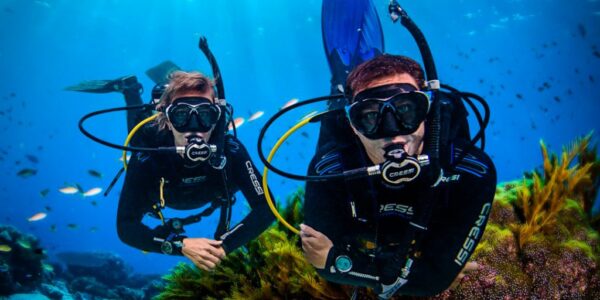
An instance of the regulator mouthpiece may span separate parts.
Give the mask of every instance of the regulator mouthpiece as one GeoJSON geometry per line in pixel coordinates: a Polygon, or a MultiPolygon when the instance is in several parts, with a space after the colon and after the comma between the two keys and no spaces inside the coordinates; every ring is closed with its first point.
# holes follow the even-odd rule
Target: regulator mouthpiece
{"type": "Polygon", "coordinates": [[[185,148],[184,159],[191,164],[204,162],[209,159],[216,150],[216,146],[207,144],[203,139],[197,136],[193,136],[188,138],[188,144],[185,148]]]}
{"type": "Polygon", "coordinates": [[[404,144],[393,144],[384,148],[385,154],[384,156],[386,160],[382,165],[382,176],[385,183],[393,187],[398,187],[414,180],[418,177],[421,171],[420,161],[415,158],[408,155],[404,149],[404,144]]]}

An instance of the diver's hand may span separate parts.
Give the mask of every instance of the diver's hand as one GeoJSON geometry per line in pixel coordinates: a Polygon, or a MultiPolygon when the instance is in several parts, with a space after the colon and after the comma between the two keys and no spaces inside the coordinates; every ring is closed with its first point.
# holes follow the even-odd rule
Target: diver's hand
{"type": "Polygon", "coordinates": [[[451,290],[456,288],[461,282],[465,276],[474,271],[478,269],[479,269],[479,264],[475,262],[468,262],[461,271],[452,283],[449,288],[451,290]]]}
{"type": "Polygon", "coordinates": [[[199,268],[206,271],[209,271],[215,268],[226,255],[224,249],[221,247],[222,241],[213,240],[204,238],[186,238],[182,240],[183,244],[182,251],[183,255],[189,259],[199,268]]]}
{"type": "Polygon", "coordinates": [[[300,234],[302,241],[302,247],[307,261],[317,268],[322,269],[325,267],[328,254],[333,245],[332,241],[325,235],[309,226],[302,224],[300,225],[301,229],[300,234]]]}

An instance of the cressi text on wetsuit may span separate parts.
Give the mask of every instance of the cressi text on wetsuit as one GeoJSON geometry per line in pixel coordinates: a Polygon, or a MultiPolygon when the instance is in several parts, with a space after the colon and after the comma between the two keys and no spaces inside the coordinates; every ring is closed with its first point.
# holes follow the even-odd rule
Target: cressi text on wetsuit
{"type": "MultiPolygon", "coordinates": [[[[117,228],[120,239],[127,244],[136,248],[151,252],[161,252],[161,244],[154,238],[165,239],[169,233],[166,226],[149,227],[142,223],[143,216],[153,212],[152,205],[159,201],[161,177],[165,179],[164,188],[165,207],[181,210],[190,210],[208,207],[214,200],[226,198],[221,171],[207,165],[191,168],[184,166],[182,158],[177,154],[135,153],[130,160],[119,204],[117,218],[117,228]]],[[[215,238],[223,241],[222,248],[229,253],[262,233],[272,222],[274,218],[267,204],[261,184],[261,176],[244,147],[234,136],[226,135],[225,142],[225,153],[227,160],[225,171],[225,177],[229,194],[241,191],[251,207],[250,213],[240,222],[225,232],[217,233],[215,238]]],[[[173,146],[173,137],[169,134],[163,134],[159,139],[164,146],[173,146]]],[[[143,140],[155,135],[146,131],[140,134],[143,140]]],[[[181,254],[179,250],[173,254],[181,254]]]]}
{"type": "MultiPolygon", "coordinates": [[[[399,189],[385,186],[379,176],[359,179],[318,182],[308,182],[306,187],[305,208],[305,223],[326,235],[333,243],[333,248],[329,251],[325,268],[316,270],[321,276],[332,282],[375,288],[382,283],[382,271],[389,267],[390,260],[409,227],[408,223],[416,213],[417,202],[432,199],[423,199],[423,188],[408,186],[399,189]],[[336,264],[337,258],[346,256],[352,261],[350,270],[340,270],[336,264]]],[[[496,169],[489,157],[480,149],[473,147],[461,162],[450,170],[444,170],[444,181],[438,194],[427,230],[422,236],[419,249],[405,284],[398,290],[398,294],[422,296],[434,295],[446,290],[464,266],[480,240],[487,222],[495,192],[496,180],[496,169]]],[[[310,175],[337,174],[345,170],[361,167],[361,162],[367,159],[363,147],[355,144],[341,148],[322,147],[313,158],[308,171],[310,175]]],[[[458,157],[466,145],[457,142],[452,147],[454,159],[458,157]]]]}

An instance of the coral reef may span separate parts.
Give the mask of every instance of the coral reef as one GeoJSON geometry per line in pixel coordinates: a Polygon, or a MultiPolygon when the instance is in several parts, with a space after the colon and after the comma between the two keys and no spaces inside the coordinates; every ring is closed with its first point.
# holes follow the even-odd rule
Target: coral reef
{"type": "Polygon", "coordinates": [[[434,298],[439,299],[588,299],[600,299],[600,270],[598,266],[600,253],[600,241],[598,231],[594,229],[591,209],[598,190],[600,161],[596,157],[596,146],[590,147],[591,134],[577,140],[569,147],[563,148],[560,157],[549,153],[545,143],[541,143],[543,169],[527,175],[523,181],[514,181],[498,185],[490,220],[483,237],[472,258],[480,264],[481,268],[467,276],[455,290],[445,292],[434,298]]]}
{"type": "MultiPolygon", "coordinates": [[[[455,289],[446,291],[431,299],[600,299],[600,270],[598,266],[600,253],[599,218],[592,218],[591,208],[600,184],[600,163],[596,155],[597,146],[590,147],[591,134],[578,140],[569,147],[564,149],[559,157],[550,153],[542,141],[543,169],[526,175],[524,179],[499,184],[489,222],[483,237],[472,258],[480,264],[479,269],[467,275],[455,289]]],[[[271,227],[257,239],[249,243],[246,248],[229,254],[214,272],[208,273],[186,264],[180,264],[165,278],[167,285],[157,299],[348,299],[353,288],[324,282],[304,260],[297,238],[279,224],[271,227]]],[[[282,215],[295,226],[302,218],[303,189],[299,189],[287,201],[282,215]]],[[[358,299],[376,299],[376,295],[369,289],[359,289],[358,299]]],[[[392,299],[414,299],[414,297],[396,296],[392,299]]]]}
{"type": "Polygon", "coordinates": [[[42,261],[45,257],[45,253],[39,246],[39,240],[33,236],[23,234],[13,227],[0,225],[0,296],[7,295],[19,292],[25,292],[30,290],[41,282],[44,274],[44,270],[42,261]]]}

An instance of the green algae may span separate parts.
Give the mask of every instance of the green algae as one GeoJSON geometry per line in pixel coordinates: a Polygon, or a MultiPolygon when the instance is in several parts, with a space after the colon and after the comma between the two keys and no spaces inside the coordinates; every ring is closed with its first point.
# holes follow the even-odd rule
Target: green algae
{"type": "Polygon", "coordinates": [[[591,246],[585,242],[584,241],[574,240],[569,240],[569,241],[562,243],[561,246],[572,249],[575,249],[583,251],[589,259],[596,260],[597,258],[598,253],[595,253],[591,246]]]}

